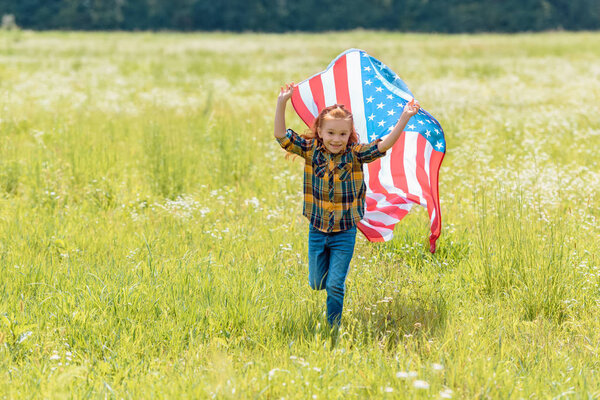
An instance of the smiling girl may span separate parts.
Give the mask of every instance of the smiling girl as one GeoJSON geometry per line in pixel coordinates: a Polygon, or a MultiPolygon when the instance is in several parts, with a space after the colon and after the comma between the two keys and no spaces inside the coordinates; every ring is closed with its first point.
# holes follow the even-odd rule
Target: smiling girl
{"type": "Polygon", "coordinates": [[[318,290],[327,289],[327,320],[331,327],[340,326],[345,290],[345,282],[354,249],[357,225],[364,215],[366,188],[363,177],[363,164],[371,162],[385,155],[386,151],[397,141],[410,118],[416,114],[420,108],[418,103],[412,100],[406,105],[397,123],[389,135],[384,138],[365,144],[358,143],[358,136],[355,130],[352,115],[343,105],[337,104],[324,108],[316,118],[309,133],[301,136],[290,129],[286,130],[285,117],[286,105],[296,87],[292,83],[282,87],[278,98],[275,116],[274,135],[282,148],[305,159],[304,172],[304,198],[303,215],[310,221],[308,258],[309,264],[309,284],[312,289],[318,290]]]}

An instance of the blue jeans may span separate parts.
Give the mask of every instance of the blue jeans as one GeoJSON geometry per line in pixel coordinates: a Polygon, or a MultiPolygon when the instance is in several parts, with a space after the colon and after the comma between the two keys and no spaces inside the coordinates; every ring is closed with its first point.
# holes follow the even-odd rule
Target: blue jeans
{"type": "Polygon", "coordinates": [[[327,289],[327,319],[330,325],[340,326],[345,288],[345,282],[349,266],[354,250],[357,228],[353,227],[344,231],[328,233],[319,230],[310,225],[309,232],[309,247],[308,251],[309,267],[309,286],[315,290],[327,289]]]}

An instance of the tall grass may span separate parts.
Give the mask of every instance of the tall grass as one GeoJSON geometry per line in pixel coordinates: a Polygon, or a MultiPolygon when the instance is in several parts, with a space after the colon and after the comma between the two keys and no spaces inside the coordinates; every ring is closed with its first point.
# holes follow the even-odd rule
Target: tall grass
{"type": "MultiPolygon", "coordinates": [[[[449,36],[356,31],[321,35],[64,33],[1,32],[0,39],[0,392],[3,397],[182,398],[368,398],[599,398],[600,293],[599,176],[596,149],[600,146],[598,33],[449,36]],[[307,222],[301,215],[302,163],[286,161],[272,136],[274,102],[281,83],[303,79],[323,69],[332,58],[348,47],[363,48],[398,72],[423,104],[445,127],[448,150],[439,176],[444,229],[435,256],[427,251],[428,218],[424,209],[416,209],[396,227],[392,242],[371,244],[359,236],[348,279],[342,326],[337,335],[326,329],[325,293],[310,290],[307,279],[307,222]]],[[[302,131],[302,122],[288,109],[287,124],[302,131]]]]}

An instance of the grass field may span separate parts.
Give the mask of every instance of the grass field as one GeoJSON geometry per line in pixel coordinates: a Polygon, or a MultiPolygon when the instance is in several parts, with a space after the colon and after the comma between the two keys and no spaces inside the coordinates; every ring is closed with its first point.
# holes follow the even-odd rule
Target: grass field
{"type": "MultiPolygon", "coordinates": [[[[328,398],[600,398],[600,49],[600,33],[560,33],[462,36],[420,35],[357,31],[322,35],[61,33],[0,32],[0,398],[328,398]],[[272,136],[276,96],[282,83],[301,80],[321,70],[339,53],[350,47],[362,48],[394,69],[445,129],[448,150],[439,175],[443,228],[436,255],[429,254],[427,211],[416,209],[396,227],[395,239],[383,244],[368,243],[360,234],[348,278],[342,326],[338,343],[332,344],[325,317],[325,293],[310,290],[307,277],[307,222],[301,215],[302,163],[287,161],[272,136]]],[[[304,125],[288,106],[287,125],[301,131],[304,125]]]]}

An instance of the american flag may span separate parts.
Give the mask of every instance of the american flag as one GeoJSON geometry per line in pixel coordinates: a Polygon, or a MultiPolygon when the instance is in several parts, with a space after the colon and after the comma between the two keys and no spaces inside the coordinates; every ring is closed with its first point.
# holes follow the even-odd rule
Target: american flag
{"type": "MultiPolygon", "coordinates": [[[[382,158],[363,166],[367,189],[365,214],[358,227],[369,241],[389,241],[393,236],[394,226],[408,213],[415,203],[427,208],[430,220],[430,251],[434,254],[436,241],[441,232],[441,217],[438,190],[438,179],[439,169],[445,153],[446,145],[442,127],[433,116],[421,108],[417,114],[411,118],[397,142],[382,158]]],[[[308,126],[312,125],[320,110],[334,104],[342,104],[352,112],[356,131],[361,142],[370,142],[391,132],[402,112],[405,104],[414,97],[404,82],[386,65],[359,49],[349,49],[334,59],[325,70],[297,84],[291,99],[295,111],[308,126]]]]}

